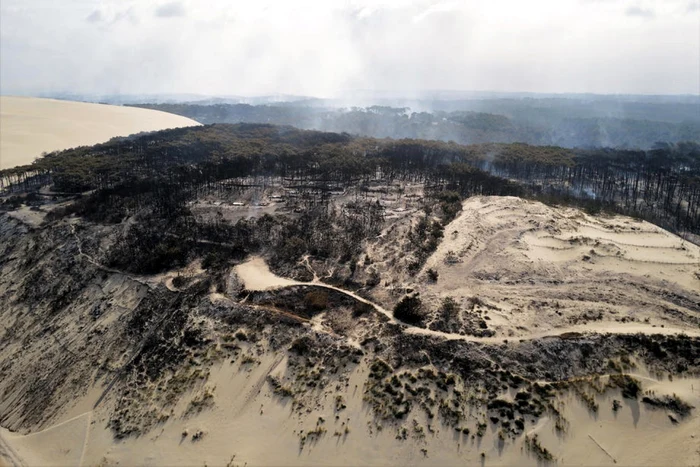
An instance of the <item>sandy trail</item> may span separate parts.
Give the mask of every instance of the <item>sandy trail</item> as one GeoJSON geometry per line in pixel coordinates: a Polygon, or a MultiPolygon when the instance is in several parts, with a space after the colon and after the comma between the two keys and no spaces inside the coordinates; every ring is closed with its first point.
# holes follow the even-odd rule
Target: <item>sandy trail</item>
{"type": "Polygon", "coordinates": [[[86,412],[40,431],[26,435],[16,434],[0,427],[0,459],[13,466],[40,465],[44,466],[83,465],[86,452],[89,441],[89,435],[92,419],[92,412],[86,412]]]}
{"type": "Polygon", "coordinates": [[[135,133],[199,125],[199,123],[184,117],[159,111],[129,107],[26,97],[0,96],[0,170],[22,165],[29,164],[42,153],[82,146],[92,145],[105,142],[114,137],[131,135],[135,133]]]}
{"type": "Polygon", "coordinates": [[[323,282],[317,279],[311,282],[302,282],[280,277],[271,272],[263,258],[257,256],[233,268],[243,282],[246,289],[253,291],[273,290],[293,286],[311,286],[329,289],[342,293],[360,302],[370,305],[388,318],[391,323],[406,327],[405,331],[410,334],[431,336],[449,340],[456,340],[486,343],[503,343],[504,339],[521,340],[531,340],[552,337],[556,337],[571,333],[626,334],[644,334],[651,335],[655,334],[672,335],[681,333],[694,337],[700,337],[700,331],[676,327],[656,327],[650,324],[638,323],[593,323],[582,325],[573,325],[536,333],[532,333],[514,336],[508,338],[500,337],[481,337],[449,333],[416,327],[395,318],[392,312],[373,302],[352,292],[323,282]]]}

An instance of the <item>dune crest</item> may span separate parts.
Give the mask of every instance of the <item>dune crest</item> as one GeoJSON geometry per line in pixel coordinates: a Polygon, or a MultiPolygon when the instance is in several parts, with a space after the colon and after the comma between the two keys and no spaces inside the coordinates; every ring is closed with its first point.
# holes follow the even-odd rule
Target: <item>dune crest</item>
{"type": "Polygon", "coordinates": [[[30,163],[44,152],[48,152],[86,145],[92,145],[105,142],[114,137],[128,135],[141,132],[200,125],[195,120],[164,112],[130,107],[26,97],[0,96],[0,169],[6,169],[30,163]]]}

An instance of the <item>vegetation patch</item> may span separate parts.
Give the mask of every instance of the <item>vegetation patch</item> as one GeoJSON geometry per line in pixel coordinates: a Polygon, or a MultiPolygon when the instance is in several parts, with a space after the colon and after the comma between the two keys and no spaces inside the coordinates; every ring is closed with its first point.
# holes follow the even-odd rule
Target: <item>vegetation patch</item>
{"type": "Polygon", "coordinates": [[[657,396],[653,394],[649,394],[642,397],[642,402],[648,406],[654,408],[660,408],[669,410],[677,415],[681,417],[685,417],[689,415],[694,407],[681,399],[676,394],[670,395],[657,396]]]}
{"type": "Polygon", "coordinates": [[[400,300],[394,308],[393,314],[397,319],[412,325],[421,325],[426,316],[425,312],[424,312],[421,299],[416,295],[407,295],[400,300]]]}
{"type": "Polygon", "coordinates": [[[618,375],[610,375],[610,383],[614,386],[619,387],[622,391],[623,397],[631,399],[637,399],[642,389],[641,382],[638,380],[628,375],[624,374],[618,375]]]}
{"type": "Polygon", "coordinates": [[[555,460],[555,458],[549,450],[541,445],[537,434],[533,434],[535,435],[525,437],[525,445],[530,452],[534,453],[539,460],[547,462],[551,462],[555,460]]]}

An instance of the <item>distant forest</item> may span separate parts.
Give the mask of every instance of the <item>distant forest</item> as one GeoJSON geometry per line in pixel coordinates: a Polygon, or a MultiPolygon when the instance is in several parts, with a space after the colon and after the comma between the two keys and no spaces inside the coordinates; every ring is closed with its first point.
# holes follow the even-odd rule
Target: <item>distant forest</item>
{"type": "Polygon", "coordinates": [[[266,123],[280,125],[290,125],[303,129],[348,133],[367,137],[400,139],[404,138],[452,141],[462,144],[496,143],[521,143],[589,149],[607,147],[630,149],[654,149],[661,143],[700,142],[700,103],[659,103],[603,101],[591,102],[569,99],[497,99],[483,101],[433,102],[425,103],[428,111],[411,111],[409,107],[378,106],[344,108],[327,106],[334,103],[317,100],[264,105],[187,103],[183,104],[140,104],[135,106],[174,113],[191,118],[203,124],[222,123],[266,123]]]}
{"type": "MultiPolygon", "coordinates": [[[[475,195],[515,195],[552,203],[579,205],[592,210],[604,209],[640,217],[677,232],[700,234],[700,144],[690,142],[662,145],[647,151],[614,149],[574,150],[561,147],[495,143],[472,145],[410,139],[398,140],[355,137],[349,134],[299,130],[291,127],[262,124],[216,124],[207,126],[176,129],[116,139],[101,145],[77,148],[47,155],[29,165],[0,172],[0,189],[11,192],[33,191],[50,183],[55,191],[67,193],[89,193],[73,209],[97,220],[118,221],[144,208],[151,209],[160,216],[175,217],[186,211],[186,203],[202,193],[224,189],[227,180],[239,177],[281,177],[294,180],[311,194],[309,203],[328,200],[330,191],[339,187],[363,187],[374,181],[411,180],[424,183],[428,191],[435,194],[449,192],[464,197],[475,195]]],[[[6,197],[5,204],[16,202],[6,197]]]]}

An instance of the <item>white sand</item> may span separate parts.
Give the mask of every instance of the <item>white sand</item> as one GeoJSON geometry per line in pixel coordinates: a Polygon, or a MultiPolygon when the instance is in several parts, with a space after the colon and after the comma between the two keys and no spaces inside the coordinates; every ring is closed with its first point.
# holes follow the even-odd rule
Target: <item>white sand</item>
{"type": "Polygon", "coordinates": [[[623,330],[665,333],[671,329],[697,335],[697,326],[690,321],[696,312],[677,297],[684,297],[685,303],[697,303],[700,299],[700,248],[654,225],[623,216],[592,217],[576,209],[550,207],[543,204],[510,197],[474,197],[466,201],[459,216],[445,228],[445,237],[418,277],[425,277],[425,270],[432,268],[439,272],[437,284],[419,280],[418,288],[424,301],[435,307],[447,295],[463,303],[467,297],[478,297],[495,307],[488,311],[490,328],[496,331],[496,337],[522,337],[552,335],[564,330],[578,331],[619,332],[623,330]],[[582,318],[600,313],[600,319],[582,318]],[[447,257],[456,257],[459,262],[449,263],[447,257]]]}
{"type": "MultiPolygon", "coordinates": [[[[339,391],[330,388],[325,401],[300,415],[292,409],[290,401],[274,397],[266,380],[267,375],[283,376],[286,370],[286,359],[266,354],[258,364],[247,365],[224,363],[214,368],[206,385],[214,394],[215,406],[190,417],[183,415],[188,403],[203,387],[196,388],[174,407],[170,420],[144,436],[115,440],[106,425],[106,414],[102,409],[69,419],[41,432],[26,436],[0,431],[0,443],[4,440],[5,462],[11,465],[13,453],[26,465],[225,465],[232,460],[235,465],[481,465],[481,452],[485,454],[486,465],[542,465],[524,446],[524,435],[501,442],[496,428],[490,424],[484,437],[475,439],[455,434],[453,429],[438,423],[434,424],[435,432],[422,439],[410,438],[404,441],[396,439],[397,428],[415,419],[425,426],[429,423],[419,409],[412,412],[403,423],[386,423],[381,431],[373,427],[372,417],[362,399],[367,368],[363,363],[352,373],[347,387],[339,391]],[[317,442],[309,442],[300,450],[299,430],[312,430],[318,417],[324,417],[326,431],[317,442]],[[334,418],[333,396],[342,393],[348,408],[334,418]],[[191,435],[200,430],[205,433],[200,441],[192,441],[191,435]]],[[[566,434],[558,434],[551,419],[545,416],[536,423],[526,418],[525,434],[538,434],[542,444],[556,456],[558,465],[614,465],[612,457],[618,465],[696,465],[700,460],[697,441],[700,431],[696,414],[674,426],[665,410],[655,410],[638,401],[620,398],[619,392],[611,391],[594,397],[600,405],[599,413],[591,413],[573,393],[561,399],[561,412],[570,423],[566,434]],[[611,411],[612,398],[622,399],[622,408],[616,413],[611,411]]],[[[700,406],[700,379],[677,379],[672,382],[655,380],[640,370],[637,376],[647,388],[659,394],[678,394],[691,405],[700,406]]],[[[474,419],[466,423],[473,428],[474,419]]]]}
{"type": "Polygon", "coordinates": [[[42,153],[105,142],[114,137],[125,136],[140,132],[199,125],[199,123],[185,117],[158,111],[137,108],[36,98],[24,97],[0,96],[0,170],[30,163],[42,153]]]}
{"type": "Polygon", "coordinates": [[[266,290],[296,285],[300,285],[302,283],[280,277],[271,272],[264,260],[260,257],[253,257],[250,260],[235,267],[234,270],[243,281],[244,285],[247,290],[256,291],[266,290]]]}

